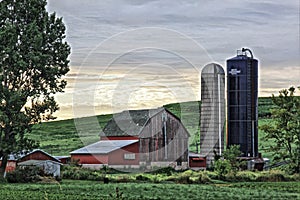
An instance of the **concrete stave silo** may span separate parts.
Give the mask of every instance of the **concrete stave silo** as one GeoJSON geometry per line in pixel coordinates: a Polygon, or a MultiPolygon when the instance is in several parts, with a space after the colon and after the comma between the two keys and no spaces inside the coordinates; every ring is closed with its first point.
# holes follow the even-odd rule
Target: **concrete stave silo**
{"type": "Polygon", "coordinates": [[[224,147],[224,136],[225,114],[225,73],[223,69],[220,65],[213,63],[207,65],[202,69],[201,74],[201,117],[200,140],[200,154],[207,156],[207,164],[209,167],[214,158],[214,154],[216,153],[220,155],[223,153],[224,147]]]}
{"type": "Polygon", "coordinates": [[[248,49],[243,49],[239,51],[236,57],[227,60],[227,146],[235,145],[240,145],[240,149],[244,156],[249,156],[254,157],[258,156],[258,110],[257,112],[258,104],[258,61],[253,58],[252,52],[248,49]],[[247,56],[246,52],[249,52],[251,56],[247,56]]]}

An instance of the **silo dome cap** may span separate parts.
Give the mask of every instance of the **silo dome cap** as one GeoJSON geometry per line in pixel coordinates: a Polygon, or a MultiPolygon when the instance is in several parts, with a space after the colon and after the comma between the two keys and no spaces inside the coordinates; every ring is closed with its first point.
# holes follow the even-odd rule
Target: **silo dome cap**
{"type": "Polygon", "coordinates": [[[202,69],[201,73],[214,74],[225,74],[223,67],[218,64],[214,63],[210,63],[210,64],[205,65],[202,69]]]}

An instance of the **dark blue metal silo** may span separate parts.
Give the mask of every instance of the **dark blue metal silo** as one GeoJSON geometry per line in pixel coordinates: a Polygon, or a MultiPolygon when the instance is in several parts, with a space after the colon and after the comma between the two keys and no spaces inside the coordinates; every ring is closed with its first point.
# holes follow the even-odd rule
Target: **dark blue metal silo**
{"type": "Polygon", "coordinates": [[[242,50],[238,52],[236,57],[227,60],[227,146],[234,145],[240,145],[240,149],[244,156],[250,156],[254,157],[258,156],[258,110],[257,112],[258,104],[258,61],[254,59],[251,50],[242,48],[242,50]],[[247,51],[251,55],[247,56],[247,51]]]}

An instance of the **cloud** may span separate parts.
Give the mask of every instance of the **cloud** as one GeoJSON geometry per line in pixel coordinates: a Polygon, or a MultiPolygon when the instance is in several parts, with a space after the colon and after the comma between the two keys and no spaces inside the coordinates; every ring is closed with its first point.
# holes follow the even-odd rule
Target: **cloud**
{"type": "MultiPolygon", "coordinates": [[[[62,16],[67,28],[67,40],[72,46],[71,63],[72,72],[66,77],[69,83],[67,95],[73,95],[76,81],[81,83],[79,93],[83,95],[96,89],[96,99],[104,103],[106,112],[111,107],[106,100],[111,100],[116,84],[132,75],[140,78],[141,84],[136,86],[136,91],[132,91],[130,106],[139,107],[134,99],[137,98],[141,99],[140,106],[150,106],[151,102],[147,97],[151,97],[154,105],[167,103],[171,101],[165,87],[177,92],[179,82],[167,72],[166,66],[173,70],[178,70],[181,77],[188,77],[188,81],[192,86],[194,91],[199,91],[198,74],[191,72],[194,64],[198,70],[209,62],[215,61],[225,67],[226,59],[235,56],[236,50],[245,47],[251,48],[255,57],[259,59],[260,67],[260,95],[266,96],[281,88],[285,88],[299,83],[300,54],[299,43],[299,1],[291,0],[284,1],[262,0],[226,0],[222,1],[212,0],[204,0],[200,1],[192,0],[166,1],[126,0],[104,1],[94,0],[49,0],[48,10],[62,16]],[[161,28],[161,32],[151,29],[140,29],[145,27],[154,27],[161,28]],[[101,92],[94,85],[101,84],[101,92]]],[[[72,99],[70,96],[63,99],[72,99]]]]}

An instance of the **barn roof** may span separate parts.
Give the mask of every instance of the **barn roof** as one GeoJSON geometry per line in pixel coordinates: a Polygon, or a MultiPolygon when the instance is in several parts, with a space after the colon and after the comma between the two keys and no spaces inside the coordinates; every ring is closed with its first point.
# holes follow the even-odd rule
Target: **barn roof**
{"type": "MultiPolygon", "coordinates": [[[[46,152],[40,149],[34,149],[34,150],[27,152],[29,151],[25,151],[25,150],[17,154],[11,154],[8,156],[8,160],[16,161],[21,159],[34,153],[39,152],[48,156],[52,158],[54,158],[52,159],[58,162],[60,162],[59,160],[46,152]]],[[[0,159],[1,160],[2,160],[2,156],[0,159]]]]}
{"type": "Polygon", "coordinates": [[[84,147],[71,152],[69,153],[72,154],[105,154],[109,153],[113,151],[121,148],[135,143],[139,141],[137,140],[102,140],[84,147]]]}
{"type": "Polygon", "coordinates": [[[170,112],[163,108],[156,108],[158,109],[137,110],[130,110],[124,111],[120,113],[114,114],[113,118],[108,122],[104,128],[102,133],[99,134],[102,136],[138,136],[139,134],[150,118],[163,111],[165,111],[170,112]]]}
{"type": "Polygon", "coordinates": [[[30,155],[37,152],[41,153],[48,156],[49,157],[58,162],[60,162],[58,159],[46,152],[40,149],[36,149],[32,151],[27,153],[28,154],[24,154],[20,159],[21,159],[30,155]]]}

